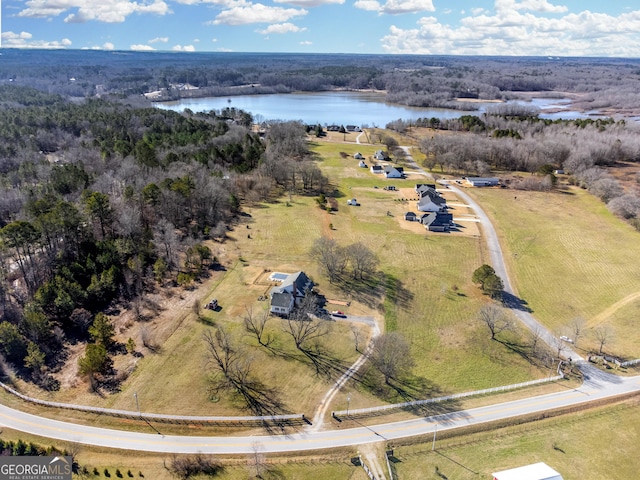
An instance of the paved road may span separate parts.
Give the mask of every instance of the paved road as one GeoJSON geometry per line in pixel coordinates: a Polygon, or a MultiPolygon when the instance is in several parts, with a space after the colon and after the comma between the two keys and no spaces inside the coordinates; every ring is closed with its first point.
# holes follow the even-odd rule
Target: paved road
{"type": "MultiPolygon", "coordinates": [[[[504,284],[504,290],[507,294],[507,304],[518,319],[530,330],[539,335],[540,339],[556,351],[560,348],[563,355],[579,362],[584,359],[568,345],[563,343],[544,326],[535,319],[528,310],[526,306],[515,294],[509,277],[498,237],[492,222],[481,207],[466,193],[452,183],[445,181],[440,181],[441,185],[445,185],[469,206],[473,209],[482,227],[485,239],[490,256],[492,266],[504,284]]],[[[411,155],[408,147],[402,147],[407,155],[407,161],[421,174],[427,177],[432,177],[415,162],[411,155]]]]}
{"type": "Polygon", "coordinates": [[[288,435],[225,437],[172,436],[155,433],[137,433],[71,424],[31,415],[0,405],[0,423],[5,427],[50,438],[97,446],[152,452],[171,453],[240,454],[251,454],[258,444],[263,452],[289,452],[357,445],[432,433],[437,426],[438,431],[477,424],[574,405],[640,390],[640,377],[620,377],[605,374],[576,389],[478,408],[453,412],[430,417],[379,425],[318,432],[305,432],[288,435]]]}
{"type": "MultiPolygon", "coordinates": [[[[309,431],[287,435],[223,437],[166,436],[159,433],[137,433],[80,425],[39,417],[0,405],[0,426],[50,438],[97,446],[154,452],[176,453],[250,454],[257,448],[265,452],[288,452],[357,445],[432,433],[436,430],[442,430],[477,424],[574,405],[628,393],[640,391],[640,377],[619,377],[602,372],[580,361],[586,380],[580,388],[473,409],[457,411],[435,416],[400,422],[363,427],[324,431],[309,431]]],[[[488,241],[494,268],[505,282],[505,291],[512,293],[497,236],[490,221],[476,203],[465,194],[454,187],[458,194],[474,208],[483,225],[488,241]]],[[[541,327],[528,312],[517,311],[518,317],[531,328],[541,327]]],[[[550,339],[551,334],[545,330],[540,330],[546,332],[545,341],[550,339]]]]}

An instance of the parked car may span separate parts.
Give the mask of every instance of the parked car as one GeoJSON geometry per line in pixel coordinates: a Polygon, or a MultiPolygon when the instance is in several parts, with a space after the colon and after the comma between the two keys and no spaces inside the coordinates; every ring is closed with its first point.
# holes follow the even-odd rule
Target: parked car
{"type": "Polygon", "coordinates": [[[573,343],[573,341],[572,339],[568,337],[563,335],[563,336],[558,337],[563,341],[564,341],[568,343],[573,343]]]}
{"type": "Polygon", "coordinates": [[[344,318],[347,315],[343,312],[339,310],[335,310],[337,311],[332,311],[331,314],[332,316],[344,318]]]}

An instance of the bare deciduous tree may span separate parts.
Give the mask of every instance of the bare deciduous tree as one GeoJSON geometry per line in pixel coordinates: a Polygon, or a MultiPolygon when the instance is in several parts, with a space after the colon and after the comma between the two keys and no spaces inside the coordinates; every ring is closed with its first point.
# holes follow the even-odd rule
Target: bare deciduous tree
{"type": "Polygon", "coordinates": [[[491,334],[491,339],[495,340],[497,335],[506,330],[511,329],[511,322],[503,308],[493,304],[485,304],[480,309],[478,313],[478,319],[485,324],[486,324],[491,334]]]}
{"type": "Polygon", "coordinates": [[[613,341],[614,333],[611,327],[605,324],[594,328],[593,331],[594,336],[599,345],[599,353],[603,353],[604,346],[611,343],[613,341]]]}
{"type": "Polygon", "coordinates": [[[540,340],[541,342],[542,331],[539,326],[535,326],[535,328],[530,331],[530,340],[531,352],[534,357],[538,355],[540,340]]]}
{"type": "Polygon", "coordinates": [[[570,333],[573,343],[577,346],[579,339],[584,335],[586,328],[586,321],[581,317],[576,317],[572,319],[569,325],[570,333]]]}
{"type": "Polygon", "coordinates": [[[347,262],[347,258],[343,248],[338,245],[336,241],[324,236],[319,238],[315,241],[311,250],[311,255],[321,266],[327,274],[331,283],[337,280],[340,275],[344,272],[347,262]]]}
{"type": "Polygon", "coordinates": [[[346,247],[345,254],[351,266],[353,278],[361,280],[365,277],[374,273],[378,267],[379,261],[375,254],[366,246],[362,242],[357,242],[346,247]]]}
{"type": "Polygon", "coordinates": [[[415,364],[410,351],[410,346],[402,334],[395,332],[390,332],[382,334],[375,339],[369,358],[370,363],[384,376],[387,385],[391,379],[397,379],[405,375],[412,369],[415,364]]]}
{"type": "Polygon", "coordinates": [[[328,334],[330,325],[327,321],[319,319],[311,314],[316,313],[317,305],[317,296],[312,293],[307,293],[299,305],[293,311],[283,326],[284,331],[290,335],[293,339],[297,349],[304,350],[303,345],[311,340],[315,340],[328,334]]]}
{"type": "Polygon", "coordinates": [[[273,338],[270,334],[265,336],[265,329],[271,313],[266,309],[262,312],[256,314],[250,307],[245,307],[244,326],[246,331],[256,337],[259,344],[263,346],[268,346],[273,342],[273,338]]]}

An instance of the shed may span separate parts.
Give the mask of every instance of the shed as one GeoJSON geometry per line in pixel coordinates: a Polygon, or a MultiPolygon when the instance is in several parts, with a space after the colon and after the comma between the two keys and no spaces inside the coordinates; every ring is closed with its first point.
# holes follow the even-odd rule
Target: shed
{"type": "Polygon", "coordinates": [[[540,461],[540,463],[533,464],[512,469],[493,473],[494,480],[563,480],[562,475],[544,463],[540,461]]]}
{"type": "Polygon", "coordinates": [[[417,221],[417,217],[416,213],[412,212],[406,212],[404,216],[404,219],[407,221],[417,221]]]}
{"type": "Polygon", "coordinates": [[[384,170],[382,166],[380,165],[372,165],[370,169],[372,173],[376,174],[380,174],[384,173],[384,170]]]}
{"type": "Polygon", "coordinates": [[[360,152],[356,152],[353,157],[354,157],[354,159],[362,160],[364,158],[362,154],[360,152]]]}
{"type": "Polygon", "coordinates": [[[466,182],[470,185],[474,187],[496,186],[499,185],[499,178],[495,177],[467,177],[466,182]]]}

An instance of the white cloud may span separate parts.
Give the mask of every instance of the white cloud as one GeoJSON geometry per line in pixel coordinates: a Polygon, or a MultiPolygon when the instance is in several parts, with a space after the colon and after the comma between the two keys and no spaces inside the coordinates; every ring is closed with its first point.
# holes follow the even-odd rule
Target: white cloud
{"type": "Polygon", "coordinates": [[[473,15],[479,15],[485,12],[485,9],[483,8],[474,8],[470,10],[473,15]]]}
{"type": "Polygon", "coordinates": [[[378,1],[374,0],[358,0],[354,3],[354,7],[364,10],[371,11],[380,11],[381,9],[381,5],[378,1]]]}
{"type": "Polygon", "coordinates": [[[517,10],[523,10],[548,13],[563,13],[568,11],[568,7],[560,5],[553,5],[546,0],[522,0],[518,2],[515,0],[496,0],[495,5],[496,11],[504,11],[502,12],[517,10]]]}
{"type": "Polygon", "coordinates": [[[126,17],[134,13],[164,15],[171,12],[168,6],[163,0],[154,0],[150,2],[132,2],[125,0],[28,0],[26,3],[27,7],[16,14],[21,17],[47,18],[57,16],[70,10],[75,10],[63,20],[68,23],[82,23],[93,20],[108,23],[120,23],[125,21],[126,17]]]}
{"type": "Polygon", "coordinates": [[[217,43],[218,41],[218,39],[216,38],[212,38],[212,43],[217,43]]]}
{"type": "Polygon", "coordinates": [[[130,45],[130,50],[137,51],[155,51],[156,49],[148,45],[140,44],[132,44],[134,45],[130,45]]]}
{"type": "Polygon", "coordinates": [[[307,15],[308,11],[303,9],[287,9],[280,7],[271,7],[259,3],[236,7],[220,12],[212,23],[215,24],[238,25],[244,25],[254,23],[282,23],[294,17],[307,15]]]}
{"type": "Polygon", "coordinates": [[[272,0],[276,3],[284,3],[302,7],[314,7],[323,5],[328,4],[344,4],[345,0],[272,0]]]}
{"type": "MultiPolygon", "coordinates": [[[[464,17],[458,25],[448,25],[431,16],[420,18],[415,29],[405,29],[392,25],[387,35],[381,39],[383,49],[389,53],[480,55],[605,56],[640,57],[640,10],[621,14],[616,16],[586,11],[558,16],[547,16],[549,5],[547,1],[525,0],[515,5],[515,9],[496,10],[494,15],[485,14],[464,17]],[[535,6],[540,14],[519,11],[524,9],[523,4],[529,9],[535,6]]],[[[496,0],[496,6],[509,4],[514,5],[514,0],[496,0]]]]}
{"type": "Polygon", "coordinates": [[[96,45],[89,48],[83,47],[84,50],[103,50],[108,51],[116,49],[114,44],[110,42],[106,42],[101,46],[96,45]]]}
{"type": "Polygon", "coordinates": [[[167,43],[169,39],[168,37],[157,37],[148,41],[148,43],[152,44],[157,43],[167,43]]]}
{"type": "Polygon", "coordinates": [[[314,43],[310,41],[302,41],[298,43],[301,45],[311,45],[314,43]]]}
{"type": "Polygon", "coordinates": [[[24,32],[16,33],[11,31],[1,32],[2,46],[8,48],[27,48],[50,49],[56,49],[65,48],[72,45],[72,41],[66,38],[58,41],[32,40],[33,36],[30,32],[24,32]]]}
{"type": "Polygon", "coordinates": [[[431,12],[435,11],[432,0],[388,0],[384,5],[374,0],[358,0],[353,4],[357,8],[370,11],[377,11],[381,14],[388,14],[392,15],[408,13],[414,13],[423,11],[427,11],[431,12]]]}
{"type": "Polygon", "coordinates": [[[172,47],[172,51],[185,52],[195,52],[195,47],[192,45],[184,45],[186,46],[178,45],[174,45],[176,46],[172,47]]]}
{"type": "Polygon", "coordinates": [[[261,30],[256,30],[256,32],[263,35],[276,34],[281,34],[302,32],[307,30],[306,28],[302,28],[295,25],[291,23],[282,23],[278,24],[274,24],[270,25],[266,28],[261,30]]]}

